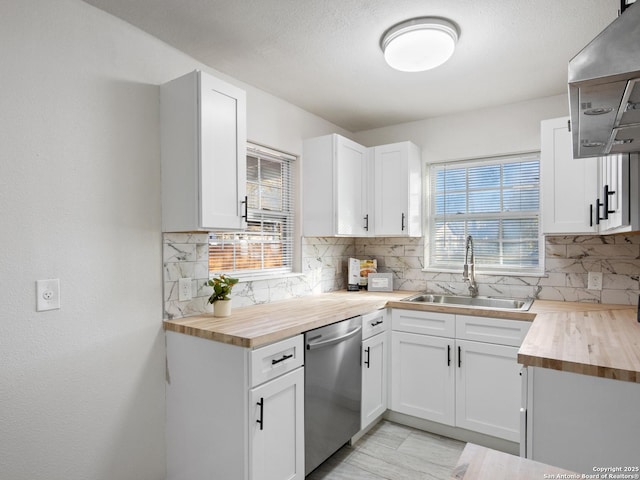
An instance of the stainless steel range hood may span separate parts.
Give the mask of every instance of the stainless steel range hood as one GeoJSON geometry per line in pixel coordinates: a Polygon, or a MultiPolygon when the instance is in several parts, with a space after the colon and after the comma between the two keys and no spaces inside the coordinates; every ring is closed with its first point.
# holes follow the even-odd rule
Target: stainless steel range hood
{"type": "Polygon", "coordinates": [[[573,153],[576,158],[593,157],[617,153],[640,152],[640,5],[632,4],[625,11],[569,62],[568,76],[570,109],[573,138],[573,153]]]}

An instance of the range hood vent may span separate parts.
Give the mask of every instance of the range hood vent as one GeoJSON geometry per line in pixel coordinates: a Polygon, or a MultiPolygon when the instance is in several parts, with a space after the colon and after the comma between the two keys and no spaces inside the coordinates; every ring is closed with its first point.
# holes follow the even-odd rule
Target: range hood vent
{"type": "Polygon", "coordinates": [[[568,74],[569,96],[573,141],[573,153],[576,158],[594,157],[618,153],[640,152],[640,6],[633,4],[627,7],[625,11],[569,62],[568,74]]]}

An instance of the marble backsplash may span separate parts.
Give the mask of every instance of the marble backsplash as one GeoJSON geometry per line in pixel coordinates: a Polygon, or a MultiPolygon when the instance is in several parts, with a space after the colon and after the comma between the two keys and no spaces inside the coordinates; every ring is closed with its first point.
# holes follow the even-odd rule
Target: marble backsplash
{"type": "MultiPolygon", "coordinates": [[[[637,305],[640,292],[640,235],[618,235],[614,236],[547,236],[545,243],[545,276],[530,276],[476,275],[480,295],[527,297],[550,300],[626,304],[637,305]],[[588,272],[603,272],[603,290],[587,290],[588,272]]],[[[424,259],[424,245],[422,239],[384,238],[356,239],[356,258],[377,258],[379,271],[394,273],[394,289],[425,291],[436,293],[468,294],[467,284],[462,280],[462,265],[459,272],[451,273],[426,272],[422,270],[424,259]]]]}
{"type": "MultiPolygon", "coordinates": [[[[301,272],[276,279],[260,279],[240,282],[234,289],[232,295],[232,306],[242,306],[266,303],[278,300],[337,290],[345,288],[345,271],[348,257],[354,257],[355,245],[353,238],[322,238],[302,238],[301,243],[301,272]]],[[[207,300],[211,293],[211,288],[205,285],[209,277],[208,264],[208,234],[204,233],[185,234],[181,233],[166,233],[163,237],[164,314],[167,319],[184,317],[213,311],[207,300]],[[193,298],[188,301],[178,301],[178,278],[192,278],[192,288],[193,298]]]]}
{"type": "MultiPolygon", "coordinates": [[[[532,296],[540,299],[637,305],[640,292],[640,235],[619,235],[615,236],[555,236],[545,238],[545,276],[527,276],[477,275],[480,295],[527,297],[532,296]],[[591,272],[603,272],[603,290],[587,290],[587,274],[591,272]]],[[[426,272],[422,270],[424,265],[423,240],[419,238],[351,238],[315,237],[301,239],[301,273],[271,280],[252,280],[239,283],[233,290],[233,306],[244,306],[342,289],[346,288],[346,265],[349,257],[377,259],[379,272],[392,272],[394,276],[394,289],[466,294],[467,286],[462,279],[462,265],[459,272],[451,273],[426,272]]],[[[172,233],[163,235],[164,303],[164,318],[177,318],[213,311],[207,301],[212,289],[205,285],[208,278],[208,237],[207,233],[179,234],[172,233]],[[178,278],[192,278],[193,300],[178,301],[178,278]]]]}

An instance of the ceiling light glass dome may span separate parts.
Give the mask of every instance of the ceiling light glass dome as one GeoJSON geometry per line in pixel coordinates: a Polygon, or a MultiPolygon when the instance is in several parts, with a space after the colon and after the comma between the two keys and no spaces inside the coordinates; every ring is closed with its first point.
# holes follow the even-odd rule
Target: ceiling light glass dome
{"type": "Polygon", "coordinates": [[[394,69],[405,72],[417,72],[432,69],[444,63],[453,55],[459,34],[458,28],[451,22],[445,19],[430,17],[424,17],[409,20],[396,25],[387,31],[383,36],[380,43],[386,62],[394,69]]]}

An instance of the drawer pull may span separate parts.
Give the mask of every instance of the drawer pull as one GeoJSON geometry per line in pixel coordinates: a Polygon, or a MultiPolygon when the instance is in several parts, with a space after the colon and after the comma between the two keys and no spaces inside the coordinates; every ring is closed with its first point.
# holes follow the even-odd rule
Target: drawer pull
{"type": "Polygon", "coordinates": [[[288,359],[293,358],[293,354],[288,354],[290,355],[283,355],[283,357],[279,359],[272,359],[272,365],[274,365],[284,361],[288,359]]]}
{"type": "Polygon", "coordinates": [[[383,320],[378,320],[380,321],[372,322],[370,325],[372,326],[370,327],[374,327],[383,323],[384,323],[383,320]]]}
{"type": "Polygon", "coordinates": [[[259,402],[257,402],[257,404],[260,408],[259,412],[259,418],[260,419],[256,420],[256,423],[260,424],[260,430],[263,430],[263,415],[264,399],[265,398],[261,397],[259,402]]]}

